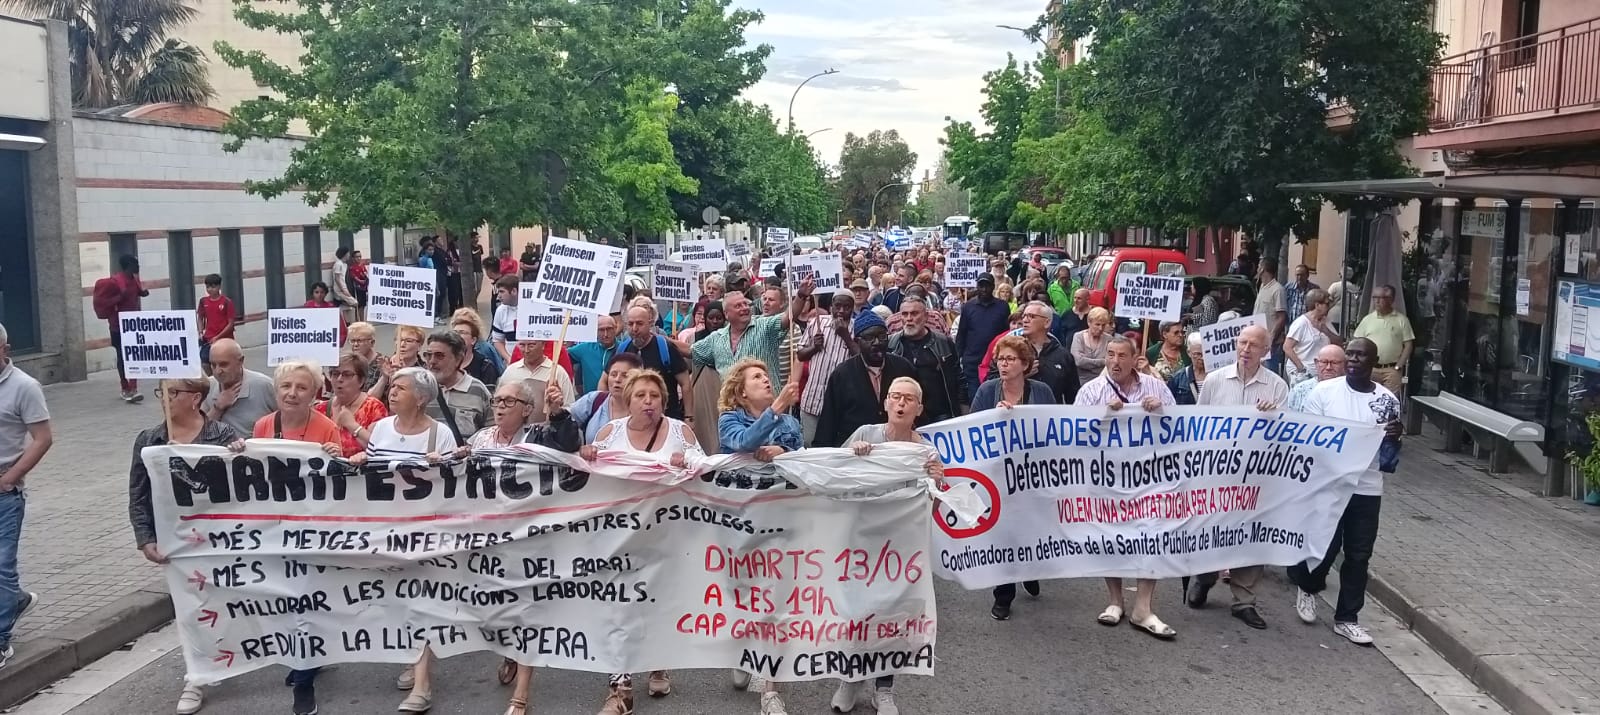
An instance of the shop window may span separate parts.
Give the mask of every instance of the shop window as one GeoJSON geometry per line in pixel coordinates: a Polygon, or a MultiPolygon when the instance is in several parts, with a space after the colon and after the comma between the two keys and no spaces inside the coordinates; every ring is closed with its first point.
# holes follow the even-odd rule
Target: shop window
{"type": "Polygon", "coordinates": [[[191,232],[186,230],[168,231],[168,274],[170,286],[169,300],[171,309],[192,309],[196,307],[196,290],[193,263],[193,244],[191,232]]]}
{"type": "Polygon", "coordinates": [[[265,294],[268,310],[286,308],[286,297],[282,277],[284,273],[283,227],[266,227],[263,231],[263,252],[266,281],[265,282],[265,294]]]}

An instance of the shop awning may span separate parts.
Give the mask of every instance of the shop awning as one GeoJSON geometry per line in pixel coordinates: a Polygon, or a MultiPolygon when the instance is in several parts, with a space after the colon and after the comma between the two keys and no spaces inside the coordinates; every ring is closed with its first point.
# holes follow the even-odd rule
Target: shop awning
{"type": "Polygon", "coordinates": [[[1463,176],[1434,176],[1394,179],[1279,184],[1278,188],[1287,192],[1329,195],[1351,195],[1411,199],[1436,198],[1472,199],[1487,198],[1510,199],[1573,199],[1600,198],[1600,177],[1547,174],[1479,174],[1463,176]]]}

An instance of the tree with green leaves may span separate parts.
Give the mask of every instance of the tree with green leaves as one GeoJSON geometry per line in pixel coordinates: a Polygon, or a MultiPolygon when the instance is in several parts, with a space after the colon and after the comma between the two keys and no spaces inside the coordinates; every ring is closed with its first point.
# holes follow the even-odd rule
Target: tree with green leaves
{"type": "Polygon", "coordinates": [[[1013,218],[1021,196],[1019,183],[1012,179],[1013,155],[1029,114],[1030,98],[1040,86],[1038,77],[1027,63],[1020,64],[1009,55],[1006,67],[985,74],[984,100],[980,112],[988,129],[983,130],[969,122],[951,122],[946,128],[944,143],[952,177],[962,186],[973,191],[970,215],[982,230],[1015,230],[1022,227],[1013,218]]]}
{"type": "Polygon", "coordinates": [[[666,97],[670,83],[693,87],[691,69],[716,59],[686,52],[713,30],[725,4],[720,0],[688,0],[665,7],[654,0],[579,3],[551,0],[295,0],[296,12],[276,12],[248,0],[235,0],[236,15],[251,28],[297,35],[305,49],[295,67],[218,42],[217,51],[231,66],[244,67],[279,96],[243,102],[227,127],[234,150],[250,139],[279,134],[302,122],[311,135],[280,178],[249,183],[249,190],[269,197],[302,186],[313,204],[339,197],[328,221],[335,226],[376,224],[439,226],[462,233],[478,226],[560,225],[603,230],[649,230],[661,225],[661,206],[694,190],[658,141],[675,120],[666,97]]]}
{"type": "Polygon", "coordinates": [[[1084,0],[1060,4],[1057,16],[1046,18],[1070,37],[1092,37],[1087,60],[1069,76],[1068,135],[1034,147],[1027,163],[1048,173],[1057,193],[1030,218],[1080,230],[1120,225],[1175,227],[1198,224],[1245,226],[1262,239],[1265,255],[1274,255],[1285,233],[1313,221],[1319,203],[1280,191],[1281,183],[1403,176],[1411,173],[1395,142],[1425,129],[1429,73],[1442,43],[1430,27],[1430,0],[1084,0]],[[1329,129],[1328,109],[1340,101],[1351,108],[1349,127],[1329,129]]]}
{"type": "Polygon", "coordinates": [[[710,204],[733,220],[788,227],[801,231],[816,231],[827,227],[832,217],[823,168],[806,139],[781,133],[768,107],[740,100],[722,105],[683,109],[673,127],[674,147],[685,174],[698,179],[701,191],[695,196],[681,196],[674,202],[681,221],[697,226],[701,209],[710,204]]]}
{"type": "Polygon", "coordinates": [[[933,225],[942,223],[945,218],[955,215],[967,215],[969,208],[969,192],[952,180],[949,160],[942,156],[931,176],[919,189],[916,200],[906,210],[907,216],[916,216],[916,225],[933,225]]]}
{"type": "Polygon", "coordinates": [[[128,0],[97,2],[81,0],[0,0],[0,8],[26,15],[60,20],[67,24],[73,106],[95,110],[119,105],[167,102],[202,104],[216,95],[208,79],[205,54],[199,49],[167,35],[195,17],[198,12],[182,0],[128,0]]]}
{"type": "Polygon", "coordinates": [[[909,198],[911,177],[916,164],[917,156],[895,130],[874,130],[864,136],[848,133],[845,138],[838,165],[837,190],[844,217],[854,221],[859,227],[872,224],[874,208],[880,225],[887,217],[899,217],[909,198]]]}

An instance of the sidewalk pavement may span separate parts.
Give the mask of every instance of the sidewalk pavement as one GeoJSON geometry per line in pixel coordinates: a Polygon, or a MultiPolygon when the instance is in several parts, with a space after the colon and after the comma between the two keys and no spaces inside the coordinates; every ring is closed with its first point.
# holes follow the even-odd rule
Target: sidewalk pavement
{"type": "Polygon", "coordinates": [[[1485,472],[1486,462],[1464,454],[1445,453],[1436,430],[1406,442],[1400,471],[1386,480],[1381,523],[1368,591],[1459,670],[1516,715],[1552,713],[1600,713],[1600,528],[1600,510],[1565,498],[1544,498],[1485,472]]]}
{"type": "MultiPolygon", "coordinates": [[[[116,375],[102,370],[83,382],[45,386],[44,391],[51,414],[55,444],[28,480],[27,508],[19,555],[22,588],[38,593],[37,605],[12,631],[17,654],[0,673],[0,710],[7,707],[172,619],[172,607],[158,570],[135,549],[127,510],[127,483],[133,439],[139,431],[158,424],[162,418],[159,400],[153,394],[155,381],[140,381],[146,399],[136,406],[121,402],[116,375]]],[[[246,349],[246,368],[267,372],[265,347],[246,349]]],[[[393,344],[393,326],[378,325],[377,345],[385,353],[393,344]]]]}

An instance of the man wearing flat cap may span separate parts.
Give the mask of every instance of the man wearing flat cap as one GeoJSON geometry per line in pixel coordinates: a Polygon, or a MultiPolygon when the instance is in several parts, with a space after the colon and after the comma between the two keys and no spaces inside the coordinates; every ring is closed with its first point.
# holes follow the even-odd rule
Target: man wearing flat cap
{"type": "Polygon", "coordinates": [[[882,424],[888,421],[885,405],[890,384],[898,377],[915,378],[915,369],[908,360],[888,352],[888,330],[884,320],[869,310],[855,314],[851,330],[855,337],[856,353],[837,367],[827,381],[825,395],[811,447],[842,447],[846,439],[860,427],[870,424],[882,424]]]}

